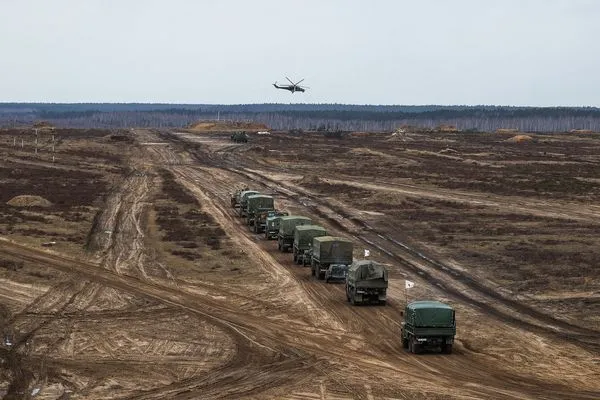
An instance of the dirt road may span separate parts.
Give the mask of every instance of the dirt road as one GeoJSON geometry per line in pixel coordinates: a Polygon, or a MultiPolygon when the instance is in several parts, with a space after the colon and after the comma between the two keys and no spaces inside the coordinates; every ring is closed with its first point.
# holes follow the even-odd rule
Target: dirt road
{"type": "MultiPolygon", "coordinates": [[[[403,238],[343,199],[328,199],[292,182],[289,177],[254,163],[246,145],[231,145],[225,136],[188,137],[137,130],[135,136],[140,149],[128,162],[129,171],[109,194],[92,230],[93,250],[85,260],[65,253],[31,247],[1,237],[0,254],[26,262],[24,270],[45,274],[45,281],[20,279],[13,273],[2,276],[1,298],[10,299],[3,324],[13,332],[14,344],[0,348],[0,355],[12,373],[4,391],[4,398],[23,398],[40,388],[35,398],[55,399],[59,398],[180,399],[417,399],[421,398],[594,399],[600,397],[600,368],[595,329],[557,318],[541,309],[513,301],[492,282],[448,263],[463,275],[439,269],[426,258],[445,266],[448,260],[433,251],[424,259],[398,249],[403,238]],[[278,206],[313,218],[332,232],[354,237],[358,254],[371,241],[375,257],[389,265],[391,280],[387,307],[352,307],[346,302],[341,285],[329,285],[312,280],[309,271],[292,263],[290,253],[279,253],[274,244],[250,232],[229,206],[229,194],[234,187],[248,183],[260,190],[277,193],[278,206]],[[199,211],[209,215],[224,233],[219,249],[202,247],[201,258],[189,262],[173,257],[155,227],[152,208],[161,184],[160,169],[166,169],[197,201],[199,211]],[[405,303],[404,280],[407,275],[418,283],[411,297],[434,297],[452,302],[458,308],[459,330],[454,355],[428,354],[416,357],[402,350],[399,338],[400,313],[405,303]]],[[[371,189],[392,190],[383,181],[371,189]]]]}

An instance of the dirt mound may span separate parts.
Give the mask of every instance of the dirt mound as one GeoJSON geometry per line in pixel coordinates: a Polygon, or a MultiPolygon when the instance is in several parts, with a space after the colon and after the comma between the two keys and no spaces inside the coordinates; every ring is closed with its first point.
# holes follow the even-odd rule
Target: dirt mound
{"type": "Polygon", "coordinates": [[[520,143],[523,142],[530,142],[534,139],[530,136],[526,135],[516,135],[506,140],[506,142],[520,143]]]}
{"type": "Polygon", "coordinates": [[[457,150],[450,148],[446,148],[441,150],[437,153],[442,154],[457,154],[458,152],[457,150]]]}
{"type": "Polygon", "coordinates": [[[40,196],[28,195],[20,195],[12,198],[6,204],[16,207],[48,207],[52,205],[52,203],[44,198],[40,196]]]}
{"type": "Polygon", "coordinates": [[[247,131],[267,131],[271,129],[264,124],[245,121],[199,121],[191,124],[186,128],[190,131],[197,132],[222,132],[246,130],[247,131]]]}

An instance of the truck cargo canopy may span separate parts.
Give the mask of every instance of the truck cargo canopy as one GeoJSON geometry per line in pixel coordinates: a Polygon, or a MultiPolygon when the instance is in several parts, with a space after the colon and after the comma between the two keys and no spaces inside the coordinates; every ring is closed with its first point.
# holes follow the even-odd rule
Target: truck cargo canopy
{"type": "Polygon", "coordinates": [[[388,281],[388,273],[385,267],[381,264],[371,260],[357,260],[359,261],[354,261],[352,265],[349,270],[349,274],[356,280],[381,280],[388,281]]]}

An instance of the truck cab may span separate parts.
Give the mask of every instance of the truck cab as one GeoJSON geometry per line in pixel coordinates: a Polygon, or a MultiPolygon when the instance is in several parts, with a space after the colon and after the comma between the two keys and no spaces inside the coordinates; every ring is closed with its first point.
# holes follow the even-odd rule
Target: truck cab
{"type": "Polygon", "coordinates": [[[401,324],[401,336],[403,347],[415,354],[421,353],[425,348],[440,348],[442,353],[447,354],[451,354],[456,331],[455,310],[450,306],[444,303],[437,301],[425,300],[427,301],[415,301],[408,303],[404,311],[404,320],[401,324]]]}

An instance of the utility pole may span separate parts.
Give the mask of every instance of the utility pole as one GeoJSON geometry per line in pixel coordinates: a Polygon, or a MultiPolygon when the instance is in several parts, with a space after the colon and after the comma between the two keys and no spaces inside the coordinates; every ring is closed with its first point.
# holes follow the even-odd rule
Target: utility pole
{"type": "Polygon", "coordinates": [[[52,137],[52,161],[54,164],[55,160],[55,136],[53,132],[52,137]]]}
{"type": "Polygon", "coordinates": [[[35,136],[36,134],[35,141],[35,153],[37,156],[38,150],[38,129],[35,129],[35,136]]]}
{"type": "Polygon", "coordinates": [[[16,147],[16,137],[14,137],[13,140],[13,147],[16,147]]]}

